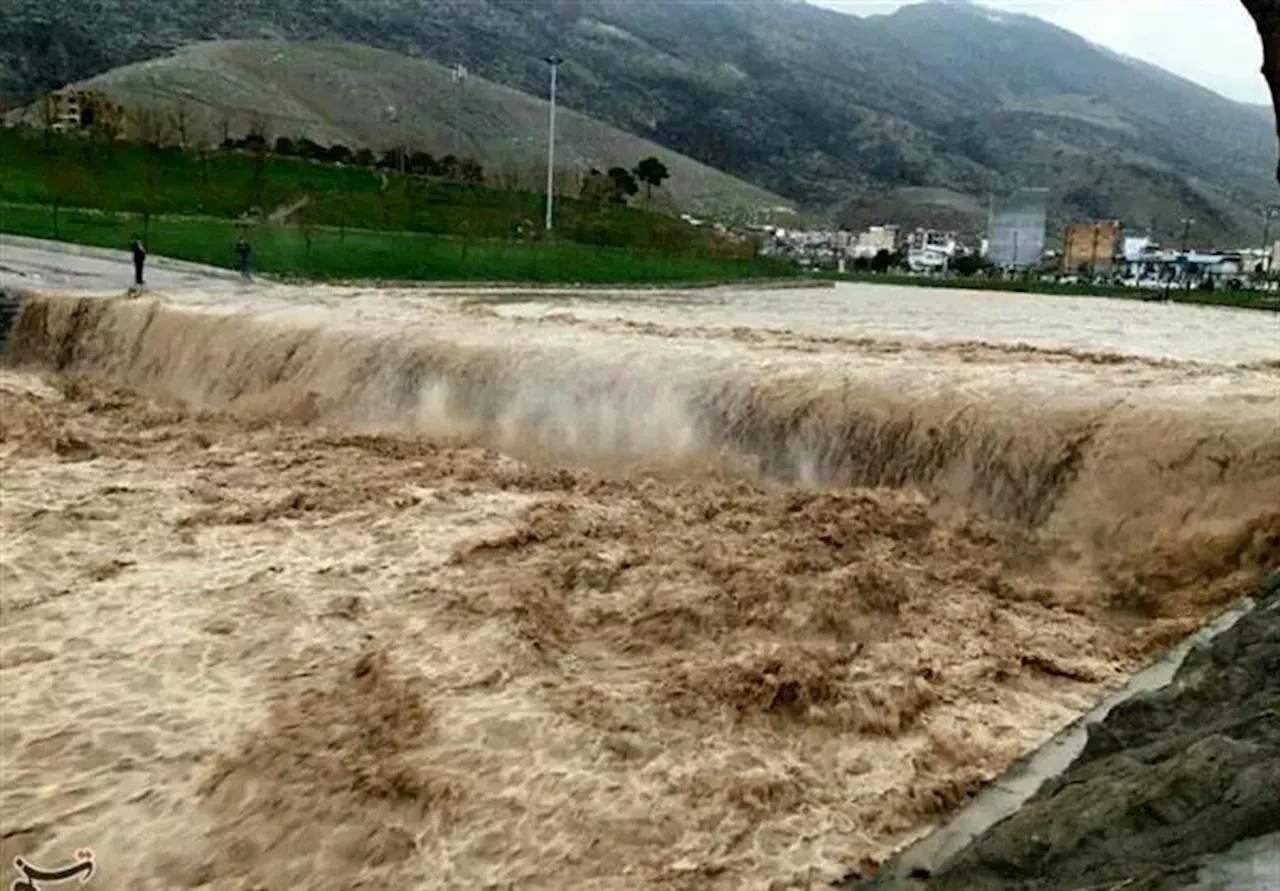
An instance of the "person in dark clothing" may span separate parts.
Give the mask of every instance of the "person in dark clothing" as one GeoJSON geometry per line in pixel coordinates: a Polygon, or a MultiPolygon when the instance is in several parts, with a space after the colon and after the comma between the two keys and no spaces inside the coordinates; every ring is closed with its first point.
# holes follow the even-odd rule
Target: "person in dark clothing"
{"type": "Polygon", "coordinates": [[[131,248],[135,272],[135,285],[141,287],[144,283],[144,268],[147,252],[145,247],[139,237],[135,235],[131,248]]]}
{"type": "Polygon", "coordinates": [[[249,266],[252,248],[242,234],[237,240],[234,250],[241,276],[247,282],[250,278],[249,266]]]}

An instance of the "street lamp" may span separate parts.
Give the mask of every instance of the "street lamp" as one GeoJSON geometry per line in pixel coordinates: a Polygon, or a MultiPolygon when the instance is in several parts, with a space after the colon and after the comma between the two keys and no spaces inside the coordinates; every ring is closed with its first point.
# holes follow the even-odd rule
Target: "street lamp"
{"type": "Polygon", "coordinates": [[[399,157],[399,172],[403,175],[406,169],[405,157],[406,151],[405,129],[404,122],[397,107],[389,104],[386,108],[386,114],[389,121],[394,124],[398,124],[400,146],[397,153],[399,157]]]}
{"type": "MultiPolygon", "coordinates": [[[[1181,250],[1181,255],[1179,259],[1179,265],[1184,281],[1184,290],[1189,290],[1190,284],[1189,268],[1190,264],[1187,255],[1189,243],[1189,235],[1191,227],[1197,220],[1191,218],[1184,218],[1179,221],[1183,227],[1181,250]]],[[[1164,299],[1168,301],[1172,284],[1172,277],[1165,279],[1164,299]]]]}
{"type": "Polygon", "coordinates": [[[1183,257],[1184,287],[1184,291],[1190,291],[1190,263],[1188,255],[1189,247],[1189,236],[1191,228],[1197,221],[1193,218],[1184,218],[1180,221],[1183,225],[1182,251],[1183,257]]]}
{"type": "Polygon", "coordinates": [[[553,225],[554,163],[555,141],[555,125],[557,78],[558,67],[563,63],[564,59],[554,56],[544,58],[550,67],[550,103],[547,182],[546,217],[545,226],[547,233],[551,232],[553,225]]]}
{"type": "Polygon", "coordinates": [[[455,86],[454,145],[454,154],[456,158],[461,158],[461,100],[463,83],[468,75],[468,70],[460,63],[456,63],[451,71],[451,80],[455,86]]]}
{"type": "Polygon", "coordinates": [[[1280,212],[1280,207],[1276,206],[1268,206],[1263,211],[1263,217],[1264,221],[1262,241],[1263,261],[1268,271],[1275,271],[1270,269],[1270,256],[1272,252],[1271,248],[1274,247],[1269,243],[1270,235],[1270,227],[1273,216],[1280,212]]]}

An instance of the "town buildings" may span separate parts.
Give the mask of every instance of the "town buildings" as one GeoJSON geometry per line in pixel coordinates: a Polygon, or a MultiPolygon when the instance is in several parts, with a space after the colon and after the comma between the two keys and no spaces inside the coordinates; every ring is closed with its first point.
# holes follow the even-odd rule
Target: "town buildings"
{"type": "Polygon", "coordinates": [[[892,225],[878,225],[872,226],[858,234],[854,240],[848,253],[849,259],[862,259],[871,260],[882,251],[892,254],[897,251],[899,239],[899,227],[892,225]]]}
{"type": "MultiPolygon", "coordinates": [[[[1106,282],[1144,288],[1273,288],[1280,269],[1280,241],[1266,249],[1250,248],[1226,251],[1164,249],[1148,235],[1128,235],[1119,220],[1075,221],[1066,225],[1061,251],[1042,248],[1034,265],[1024,250],[1021,230],[1009,237],[1010,246],[1017,241],[1017,258],[1025,272],[1049,280],[1106,282]]],[[[845,272],[851,268],[876,268],[876,258],[892,257],[892,265],[918,275],[954,275],[959,258],[977,255],[988,259],[988,274],[1010,274],[1020,268],[1011,262],[1001,265],[991,248],[993,241],[984,239],[981,247],[964,245],[956,232],[921,228],[904,233],[894,224],[878,224],[856,233],[840,230],[806,230],[761,227],[761,254],[791,261],[803,266],[845,272]]],[[[1025,240],[1034,243],[1034,231],[1025,240]]]]}
{"type": "Polygon", "coordinates": [[[907,237],[907,265],[914,272],[939,272],[947,270],[959,252],[959,243],[957,233],[923,229],[917,229],[907,237]]]}
{"type": "Polygon", "coordinates": [[[124,113],[123,108],[110,100],[100,92],[67,88],[48,94],[41,99],[37,106],[41,126],[58,133],[75,133],[99,127],[112,131],[113,135],[121,135],[124,113]]]}
{"type": "Polygon", "coordinates": [[[1064,247],[1062,255],[1062,272],[1069,274],[1079,273],[1091,276],[1108,275],[1114,270],[1116,258],[1122,248],[1123,227],[1119,220],[1075,222],[1068,224],[1064,236],[1064,247]]]}

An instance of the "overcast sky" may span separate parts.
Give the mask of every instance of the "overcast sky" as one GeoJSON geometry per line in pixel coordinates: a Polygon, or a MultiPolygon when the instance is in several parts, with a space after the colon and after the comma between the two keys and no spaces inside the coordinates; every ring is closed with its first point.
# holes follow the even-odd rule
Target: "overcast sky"
{"type": "MultiPolygon", "coordinates": [[[[1262,57],[1261,42],[1255,27],[1239,0],[983,0],[985,6],[1033,15],[1073,31],[1098,44],[1157,65],[1239,101],[1269,104],[1270,96],[1260,72],[1262,57]]],[[[815,4],[861,15],[889,12],[913,0],[809,0],[815,4]]]]}

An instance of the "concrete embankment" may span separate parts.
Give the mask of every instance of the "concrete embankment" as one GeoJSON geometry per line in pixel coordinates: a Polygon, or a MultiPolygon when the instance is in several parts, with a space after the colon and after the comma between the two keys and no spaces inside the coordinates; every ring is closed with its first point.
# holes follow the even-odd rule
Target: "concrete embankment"
{"type": "Polygon", "coordinates": [[[846,889],[1065,889],[1098,888],[1153,889],[1255,889],[1280,887],[1280,702],[1280,570],[1272,573],[1251,610],[1227,616],[1218,635],[1206,634],[1187,653],[1170,684],[1160,689],[1133,695],[1111,708],[1104,719],[1061,737],[1013,771],[943,829],[893,859],[873,880],[845,882],[846,889]],[[1014,797],[1018,784],[1044,783],[1023,807],[974,838],[973,824],[998,818],[1002,800],[1014,797]],[[1074,736],[1084,748],[1065,769],[1046,777],[1074,736]]]}

